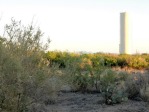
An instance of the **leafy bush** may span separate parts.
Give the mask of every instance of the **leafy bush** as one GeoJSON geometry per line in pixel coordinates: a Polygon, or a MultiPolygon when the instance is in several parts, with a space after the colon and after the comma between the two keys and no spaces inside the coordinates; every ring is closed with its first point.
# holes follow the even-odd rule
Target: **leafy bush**
{"type": "Polygon", "coordinates": [[[80,60],[80,67],[84,65],[84,62],[90,64],[91,67],[94,68],[106,66],[107,67],[121,67],[121,68],[125,67],[137,69],[144,69],[149,68],[149,59],[147,54],[145,55],[126,55],[108,54],[101,53],[89,54],[72,53],[68,52],[52,51],[46,53],[46,57],[49,61],[51,66],[53,62],[54,63],[58,63],[61,68],[65,68],[66,66],[67,65],[72,63],[76,61],[74,60],[80,60]],[[86,62],[85,61],[86,59],[86,62]]]}
{"type": "Polygon", "coordinates": [[[125,94],[125,88],[124,88],[122,80],[118,79],[116,72],[115,72],[111,70],[106,70],[104,74],[103,75],[102,77],[101,75],[101,91],[105,99],[105,103],[108,104],[113,104],[120,103],[127,100],[127,94],[125,94]]]}
{"type": "Polygon", "coordinates": [[[127,101],[128,97],[127,99],[127,93],[126,95],[125,91],[123,87],[119,88],[118,85],[116,85],[112,84],[112,85],[107,86],[106,90],[102,92],[103,95],[105,99],[105,103],[109,105],[111,104],[115,104],[120,103],[124,101],[127,101]]]}
{"type": "Polygon", "coordinates": [[[114,67],[112,66],[117,66],[117,58],[114,56],[112,56],[108,55],[110,56],[105,56],[104,58],[105,62],[105,66],[114,67]]]}
{"type": "Polygon", "coordinates": [[[88,91],[87,90],[89,86],[93,86],[94,82],[92,77],[91,77],[89,73],[84,73],[86,74],[79,73],[81,74],[75,74],[73,81],[74,86],[75,84],[76,89],[82,92],[88,91]]]}
{"type": "Polygon", "coordinates": [[[148,64],[146,60],[140,56],[132,56],[134,57],[130,57],[126,59],[127,62],[129,67],[138,69],[147,68],[148,66],[148,64]]]}
{"type": "Polygon", "coordinates": [[[126,66],[128,66],[128,62],[126,60],[126,56],[124,55],[125,56],[121,55],[117,58],[117,65],[122,68],[126,66]]]}
{"type": "Polygon", "coordinates": [[[28,27],[22,25],[21,22],[18,22],[12,19],[11,24],[5,26],[5,33],[4,37],[0,37],[0,91],[0,108],[2,112],[24,112],[31,111],[32,106],[37,103],[44,104],[52,98],[56,88],[53,88],[53,85],[49,84],[49,82],[47,82],[47,79],[50,79],[52,74],[51,69],[45,64],[47,61],[45,57],[44,59],[44,50],[45,50],[47,46],[43,46],[40,42],[40,38],[42,37],[42,33],[40,29],[39,28],[35,29],[32,25],[26,26],[28,27]]]}
{"type": "Polygon", "coordinates": [[[60,68],[65,68],[66,64],[65,62],[67,55],[68,54],[64,52],[54,51],[50,51],[46,53],[46,57],[49,61],[51,63],[49,63],[51,67],[53,64],[58,64],[60,68]]]}
{"type": "Polygon", "coordinates": [[[147,100],[149,98],[146,93],[148,93],[148,90],[149,78],[147,74],[135,74],[130,76],[129,75],[128,80],[127,78],[125,85],[126,83],[126,92],[128,93],[128,97],[131,99],[135,99],[136,97],[140,97],[145,100],[147,100]]]}

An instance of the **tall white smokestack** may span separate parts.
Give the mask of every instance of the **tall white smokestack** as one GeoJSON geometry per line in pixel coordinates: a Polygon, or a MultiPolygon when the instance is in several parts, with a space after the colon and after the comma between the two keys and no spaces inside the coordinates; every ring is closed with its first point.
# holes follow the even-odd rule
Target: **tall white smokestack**
{"type": "Polygon", "coordinates": [[[128,25],[128,14],[126,12],[122,12],[121,14],[120,12],[120,44],[119,48],[120,54],[130,54],[129,42],[129,38],[128,25]]]}

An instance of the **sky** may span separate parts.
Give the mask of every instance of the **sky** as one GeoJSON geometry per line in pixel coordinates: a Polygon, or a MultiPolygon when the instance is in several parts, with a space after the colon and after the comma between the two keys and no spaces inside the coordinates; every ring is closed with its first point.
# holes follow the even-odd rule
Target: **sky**
{"type": "Polygon", "coordinates": [[[23,24],[28,25],[33,20],[37,27],[38,25],[44,33],[41,41],[45,42],[49,36],[51,40],[49,50],[54,50],[76,52],[82,51],[87,52],[96,52],[115,53],[119,53],[120,33],[120,12],[127,12],[129,16],[129,26],[130,48],[132,53],[149,53],[149,1],[147,0],[6,0],[0,0],[0,33],[1,35],[3,30],[4,25],[10,23],[12,16],[16,20],[21,20],[23,24]]]}

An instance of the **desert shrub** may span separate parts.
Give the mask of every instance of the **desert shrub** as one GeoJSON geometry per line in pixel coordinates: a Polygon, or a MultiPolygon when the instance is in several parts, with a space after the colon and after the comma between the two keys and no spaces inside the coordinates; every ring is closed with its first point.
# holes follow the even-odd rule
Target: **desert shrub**
{"type": "Polygon", "coordinates": [[[102,74],[101,79],[101,92],[105,99],[105,103],[108,104],[113,104],[120,103],[127,100],[127,94],[125,94],[125,88],[122,80],[120,80],[117,76],[116,72],[107,69],[105,72],[105,73],[102,74]]]}
{"type": "Polygon", "coordinates": [[[136,97],[140,97],[145,100],[149,98],[146,97],[148,97],[146,93],[148,92],[148,90],[149,78],[147,74],[132,74],[134,75],[130,75],[126,81],[125,83],[126,85],[126,92],[128,93],[128,97],[131,99],[135,99],[136,97]]]}
{"type": "Polygon", "coordinates": [[[91,71],[92,67],[92,63],[90,59],[86,58],[81,58],[81,60],[79,64],[78,62],[78,66],[80,70],[87,70],[91,71]]]}
{"type": "Polygon", "coordinates": [[[103,95],[105,99],[105,103],[109,105],[111,104],[115,104],[120,103],[126,101],[127,101],[128,97],[127,99],[127,94],[125,92],[124,86],[123,88],[121,85],[110,84],[112,85],[108,85],[105,91],[102,92],[103,95]]]}
{"type": "Polygon", "coordinates": [[[6,60],[1,64],[0,79],[0,90],[2,94],[1,93],[2,97],[1,95],[2,98],[0,102],[1,107],[2,111],[6,109],[8,111],[18,111],[20,106],[19,107],[20,102],[19,104],[20,98],[20,93],[22,92],[22,88],[20,87],[20,83],[22,83],[18,80],[20,79],[19,76],[21,72],[20,66],[18,66],[18,62],[13,58],[9,58],[9,56],[5,57],[5,59],[0,58],[3,60],[6,60]]]}
{"type": "Polygon", "coordinates": [[[142,56],[149,64],[149,55],[144,55],[146,56],[142,55],[142,56]]]}
{"type": "MultiPolygon", "coordinates": [[[[0,108],[2,112],[24,112],[31,111],[32,105],[37,103],[44,104],[50,101],[53,101],[53,92],[57,89],[52,87],[54,86],[46,80],[51,78],[51,74],[52,76],[53,72],[45,63],[47,62],[46,58],[44,58],[44,53],[47,46],[43,46],[40,42],[40,38],[41,38],[43,34],[39,28],[34,28],[33,25],[25,26],[22,25],[21,22],[16,21],[12,19],[11,24],[5,26],[5,35],[2,37],[0,37],[0,91],[0,108]]],[[[35,105],[34,108],[36,107],[35,105]]]]}
{"type": "Polygon", "coordinates": [[[120,71],[117,76],[120,81],[126,81],[128,79],[129,75],[132,75],[127,72],[121,71],[120,71]]]}
{"type": "Polygon", "coordinates": [[[140,77],[136,76],[131,76],[127,79],[126,84],[127,89],[126,92],[128,93],[128,97],[131,99],[135,98],[135,97],[139,96],[139,92],[141,87],[141,84],[139,80],[138,82],[138,78],[140,81],[140,77]]]}
{"type": "Polygon", "coordinates": [[[103,85],[102,90],[105,90],[106,89],[108,85],[115,83],[116,79],[116,75],[115,72],[109,69],[106,69],[102,74],[100,79],[101,81],[102,87],[103,85]]]}
{"type": "Polygon", "coordinates": [[[149,64],[149,60],[148,55],[125,55],[127,54],[119,55],[113,54],[97,53],[93,54],[83,53],[82,54],[78,53],[63,52],[57,51],[50,51],[46,53],[46,57],[49,61],[51,66],[53,62],[59,64],[60,68],[65,68],[68,63],[71,64],[71,62],[74,62],[76,58],[80,59],[84,64],[84,60],[89,61],[91,62],[91,66],[94,68],[103,66],[110,67],[122,67],[120,68],[127,67],[137,69],[148,68],[149,64]],[[70,60],[72,61],[67,61],[70,60]]]}
{"type": "Polygon", "coordinates": [[[147,68],[148,67],[148,63],[147,62],[143,57],[139,56],[130,56],[132,57],[128,57],[126,60],[128,64],[128,68],[129,67],[137,69],[147,68]]]}
{"type": "Polygon", "coordinates": [[[128,64],[126,60],[126,57],[125,57],[121,55],[117,58],[117,65],[122,68],[126,66],[128,66],[128,64]]]}
{"type": "Polygon", "coordinates": [[[93,75],[94,76],[92,76],[94,81],[94,85],[93,88],[94,86],[97,92],[101,92],[101,86],[102,88],[101,83],[101,76],[102,74],[107,68],[103,66],[101,66],[99,67],[93,68],[93,73],[92,71],[93,75]]]}
{"type": "Polygon", "coordinates": [[[95,56],[91,59],[93,68],[105,67],[103,66],[105,66],[105,62],[104,58],[97,55],[96,57],[96,54],[94,54],[95,56]]]}
{"type": "Polygon", "coordinates": [[[67,80],[68,83],[74,87],[71,87],[78,91],[82,91],[83,92],[93,90],[92,88],[96,88],[96,90],[99,90],[99,86],[100,86],[98,82],[99,82],[100,78],[100,74],[103,72],[104,68],[98,67],[92,67],[92,63],[91,60],[88,59],[83,57],[78,56],[78,57],[66,61],[69,61],[68,64],[65,69],[65,73],[64,78],[65,76],[65,81],[67,80]]]}
{"type": "Polygon", "coordinates": [[[85,73],[75,74],[73,79],[73,83],[75,86],[77,91],[78,90],[82,92],[88,91],[87,90],[89,86],[93,86],[94,81],[93,80],[92,76],[88,73],[87,72],[85,73]]]}
{"type": "Polygon", "coordinates": [[[66,70],[66,71],[70,73],[65,73],[70,75],[65,77],[69,78],[71,80],[70,83],[75,86],[76,89],[80,91],[100,91],[100,76],[102,72],[106,69],[108,68],[104,66],[104,61],[102,57],[98,58],[97,59],[92,55],[79,55],[74,58],[73,57],[71,61],[70,59],[69,61],[70,57],[67,61],[69,60],[68,65],[69,63],[69,67],[67,64],[66,67],[67,65],[66,70]],[[96,62],[96,64],[97,65],[92,65],[95,64],[95,63],[92,62],[96,62]]]}
{"type": "Polygon", "coordinates": [[[140,89],[140,93],[139,91],[140,97],[141,97],[143,101],[145,101],[149,102],[149,78],[148,74],[145,74],[141,75],[141,78],[143,82],[142,83],[142,87],[140,89]]]}
{"type": "Polygon", "coordinates": [[[65,52],[55,51],[50,51],[46,53],[46,57],[50,63],[49,63],[51,67],[53,64],[58,64],[59,66],[59,68],[65,68],[66,65],[65,62],[66,55],[65,52]]]}
{"type": "Polygon", "coordinates": [[[77,57],[67,69],[67,71],[71,71],[68,73],[70,73],[68,77],[69,77],[70,81],[71,84],[74,85],[75,90],[84,92],[86,91],[88,86],[91,85],[92,85],[93,81],[93,79],[91,75],[91,67],[89,63],[88,65],[88,61],[85,57],[85,59],[82,59],[80,56],[78,59],[77,57]]]}
{"type": "Polygon", "coordinates": [[[114,67],[112,66],[117,66],[117,57],[116,56],[108,55],[106,56],[104,56],[105,66],[114,67]]]}
{"type": "Polygon", "coordinates": [[[144,87],[140,89],[140,97],[145,101],[149,102],[149,86],[145,87],[144,87]]]}

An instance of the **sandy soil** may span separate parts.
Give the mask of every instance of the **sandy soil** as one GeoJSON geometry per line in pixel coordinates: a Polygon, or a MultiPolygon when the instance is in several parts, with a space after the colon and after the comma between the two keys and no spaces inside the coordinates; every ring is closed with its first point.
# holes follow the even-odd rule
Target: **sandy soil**
{"type": "Polygon", "coordinates": [[[47,108],[49,112],[149,112],[149,103],[141,101],[128,100],[127,102],[124,102],[120,104],[112,105],[105,105],[102,97],[100,93],[83,93],[85,94],[78,92],[60,92],[56,101],[54,104],[47,105],[46,109],[47,108]]]}

